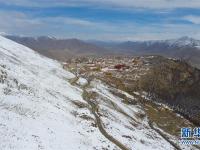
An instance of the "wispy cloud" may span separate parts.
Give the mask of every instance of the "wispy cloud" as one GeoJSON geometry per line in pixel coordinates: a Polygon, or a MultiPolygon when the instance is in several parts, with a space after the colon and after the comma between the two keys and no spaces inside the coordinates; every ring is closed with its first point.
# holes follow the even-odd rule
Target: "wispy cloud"
{"type": "Polygon", "coordinates": [[[120,22],[116,23],[108,22],[101,21],[101,22],[84,19],[68,17],[39,17],[35,18],[27,15],[23,13],[15,12],[9,12],[0,11],[0,16],[4,21],[0,21],[0,32],[5,32],[13,34],[20,34],[28,36],[38,36],[43,34],[53,36],[64,38],[80,38],[85,40],[89,39],[106,40],[115,40],[119,41],[132,40],[151,40],[164,39],[175,38],[186,35],[195,37],[200,39],[200,32],[199,28],[191,25],[187,25],[177,24],[176,25],[167,23],[163,24],[156,23],[148,25],[149,26],[139,24],[132,22],[120,22]]]}
{"type": "Polygon", "coordinates": [[[87,0],[85,1],[96,3],[101,3],[105,5],[105,4],[111,6],[121,7],[134,8],[145,8],[156,9],[160,9],[167,8],[165,9],[178,8],[198,8],[200,7],[200,3],[199,0],[100,0],[102,1],[94,0],[87,0]]]}
{"type": "Polygon", "coordinates": [[[85,19],[76,18],[70,17],[62,17],[57,16],[53,17],[38,17],[40,16],[35,17],[27,15],[25,13],[13,11],[0,11],[0,17],[3,21],[0,22],[0,32],[4,32],[10,34],[19,34],[31,36],[39,36],[43,34],[45,35],[49,35],[61,37],[69,37],[71,36],[79,38],[79,34],[84,36],[87,37],[87,33],[95,35],[94,32],[98,33],[101,32],[112,31],[116,31],[117,26],[113,26],[113,24],[102,22],[98,22],[85,19]]]}
{"type": "Polygon", "coordinates": [[[195,0],[122,0],[65,0],[9,0],[5,1],[0,0],[0,4],[7,4],[3,10],[3,5],[0,6],[0,17],[2,21],[0,23],[0,32],[5,32],[11,34],[17,34],[29,36],[34,36],[47,35],[66,38],[80,38],[85,40],[89,39],[104,40],[150,40],[176,38],[185,35],[200,39],[200,13],[196,10],[200,10],[200,2],[195,0]],[[168,11],[172,8],[191,8],[192,9],[177,9],[168,11]],[[124,8],[121,10],[113,10],[113,8],[124,8]],[[22,6],[24,7],[17,7],[22,6]]]}
{"type": "Polygon", "coordinates": [[[157,9],[161,9],[166,8],[164,9],[179,8],[198,8],[200,7],[200,3],[199,0],[33,0],[35,1],[31,0],[0,0],[0,2],[6,4],[11,5],[16,4],[14,5],[25,6],[30,6],[45,7],[64,6],[73,6],[88,5],[108,7],[112,7],[129,8],[142,8],[157,9]]]}
{"type": "Polygon", "coordinates": [[[191,15],[183,17],[183,19],[194,24],[200,25],[200,16],[196,16],[191,15]]]}
{"type": "Polygon", "coordinates": [[[3,32],[14,32],[18,31],[18,32],[27,30],[28,28],[32,28],[32,30],[33,30],[40,27],[42,25],[42,21],[41,23],[38,19],[33,19],[33,18],[31,19],[27,17],[24,13],[16,12],[0,11],[0,16],[1,20],[0,25],[0,30],[3,30],[3,32]]]}

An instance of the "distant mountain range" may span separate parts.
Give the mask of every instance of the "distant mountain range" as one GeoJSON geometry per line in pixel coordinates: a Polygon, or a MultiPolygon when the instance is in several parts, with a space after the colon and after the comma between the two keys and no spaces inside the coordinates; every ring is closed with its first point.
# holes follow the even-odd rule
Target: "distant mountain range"
{"type": "Polygon", "coordinates": [[[196,40],[192,38],[186,37],[181,37],[183,38],[176,39],[155,41],[133,42],[130,41],[112,45],[112,47],[110,44],[108,48],[117,50],[119,53],[122,52],[126,54],[133,55],[153,55],[151,54],[159,55],[176,58],[183,59],[189,62],[198,67],[200,67],[200,40],[196,40]]]}
{"type": "Polygon", "coordinates": [[[159,55],[176,58],[183,59],[189,62],[197,67],[200,67],[200,41],[189,37],[184,37],[177,39],[166,40],[148,41],[129,41],[120,43],[118,42],[111,42],[89,41],[83,41],[76,39],[59,39],[51,37],[42,36],[37,38],[31,37],[22,37],[18,36],[6,35],[6,37],[10,39],[28,47],[35,50],[44,55],[55,59],[63,61],[68,58],[76,56],[91,56],[114,55],[129,55],[127,56],[136,55],[159,55]]]}
{"type": "Polygon", "coordinates": [[[78,56],[76,57],[83,56],[90,56],[103,55],[104,53],[108,53],[108,50],[102,47],[96,46],[95,44],[89,43],[76,39],[59,39],[52,37],[43,36],[35,38],[33,37],[22,37],[18,36],[6,35],[5,37],[23,45],[24,45],[48,57],[62,61],[66,61],[65,60],[74,56],[78,56]]]}

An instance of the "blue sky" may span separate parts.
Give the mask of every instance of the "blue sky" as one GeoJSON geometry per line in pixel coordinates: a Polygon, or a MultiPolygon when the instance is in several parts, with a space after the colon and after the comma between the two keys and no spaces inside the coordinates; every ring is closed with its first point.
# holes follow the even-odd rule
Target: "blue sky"
{"type": "Polygon", "coordinates": [[[0,0],[0,32],[10,34],[28,36],[40,36],[42,35],[53,36],[61,38],[79,38],[85,40],[104,40],[115,41],[138,40],[150,40],[165,39],[178,38],[182,36],[188,36],[200,39],[200,0],[100,0],[33,0],[0,0]]]}

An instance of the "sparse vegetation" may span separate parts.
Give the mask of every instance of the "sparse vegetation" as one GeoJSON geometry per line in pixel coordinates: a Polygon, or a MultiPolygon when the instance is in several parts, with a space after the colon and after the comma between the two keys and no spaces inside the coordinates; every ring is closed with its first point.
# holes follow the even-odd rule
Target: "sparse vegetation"
{"type": "Polygon", "coordinates": [[[171,110],[167,109],[152,103],[150,103],[145,105],[145,109],[149,118],[152,122],[156,123],[159,128],[163,129],[163,130],[171,135],[176,135],[174,136],[180,137],[181,126],[182,127],[193,127],[193,124],[189,122],[189,121],[179,116],[171,110]]]}
{"type": "Polygon", "coordinates": [[[137,103],[138,102],[134,99],[127,97],[126,95],[115,90],[110,90],[111,93],[121,98],[123,103],[130,105],[136,105],[137,103]]]}
{"type": "Polygon", "coordinates": [[[70,78],[69,82],[71,85],[75,85],[77,82],[79,78],[77,77],[75,77],[71,79],[70,78]]]}
{"type": "Polygon", "coordinates": [[[2,70],[0,70],[0,83],[3,83],[1,84],[5,83],[5,81],[7,78],[7,72],[2,70]]]}
{"type": "Polygon", "coordinates": [[[73,104],[79,108],[87,108],[89,106],[85,103],[81,102],[77,100],[78,101],[72,101],[73,104]]]}
{"type": "Polygon", "coordinates": [[[196,117],[196,115],[200,114],[200,93],[199,95],[200,87],[200,71],[190,66],[186,63],[181,61],[177,61],[165,59],[163,59],[159,64],[155,65],[153,65],[147,74],[146,74],[141,78],[140,79],[139,86],[142,91],[144,91],[148,92],[148,96],[154,101],[161,102],[166,104],[170,106],[178,112],[179,112],[186,117],[189,118],[195,123],[199,124],[200,122],[199,118],[196,117]]]}

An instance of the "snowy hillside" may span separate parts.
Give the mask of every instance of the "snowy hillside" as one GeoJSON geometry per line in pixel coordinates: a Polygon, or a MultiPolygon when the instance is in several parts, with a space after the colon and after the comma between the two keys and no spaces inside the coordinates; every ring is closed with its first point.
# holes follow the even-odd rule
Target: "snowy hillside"
{"type": "MultiPolygon", "coordinates": [[[[62,69],[62,66],[57,62],[41,56],[30,49],[2,37],[0,37],[0,127],[0,150],[7,150],[73,150],[112,149],[129,149],[140,150],[147,149],[170,150],[174,148],[169,142],[149,126],[147,118],[143,109],[139,104],[133,105],[128,105],[123,103],[121,98],[115,95],[111,90],[115,90],[104,84],[100,81],[94,80],[89,83],[84,79],[74,80],[76,78],[73,74],[62,69]]],[[[136,99],[122,91],[117,91],[124,94],[131,99],[136,99]]]]}
{"type": "Polygon", "coordinates": [[[183,37],[178,39],[166,40],[165,42],[169,44],[170,46],[185,47],[183,46],[194,47],[199,48],[200,46],[200,41],[186,36],[187,37],[183,37]]]}
{"type": "MultiPolygon", "coordinates": [[[[70,85],[67,80],[74,77],[74,75],[61,69],[61,65],[54,61],[40,56],[31,50],[23,46],[1,37],[0,38],[0,71],[1,75],[0,94],[1,94],[0,101],[0,149],[13,149],[17,150],[38,149],[56,150],[77,149],[92,149],[94,146],[101,147],[112,144],[107,140],[95,129],[87,122],[83,123],[81,119],[74,117],[73,112],[78,109],[72,105],[72,101],[76,100],[83,101],[81,95],[81,90],[70,85]],[[86,132],[89,130],[94,130],[95,134],[86,132]]],[[[89,110],[83,109],[81,113],[90,114],[89,110]]]]}

